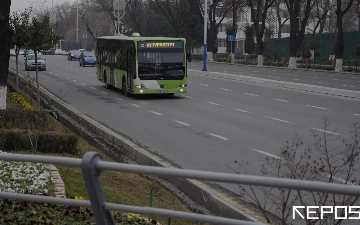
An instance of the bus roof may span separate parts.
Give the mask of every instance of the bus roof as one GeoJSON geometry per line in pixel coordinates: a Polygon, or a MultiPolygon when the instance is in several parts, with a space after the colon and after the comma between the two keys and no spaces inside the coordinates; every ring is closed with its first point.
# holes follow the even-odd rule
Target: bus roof
{"type": "Polygon", "coordinates": [[[185,40],[185,38],[166,37],[153,37],[135,36],[99,36],[101,37],[97,37],[97,39],[101,39],[116,40],[125,40],[142,41],[146,41],[151,40],[149,41],[162,40],[170,40],[168,41],[175,40],[185,40]]]}

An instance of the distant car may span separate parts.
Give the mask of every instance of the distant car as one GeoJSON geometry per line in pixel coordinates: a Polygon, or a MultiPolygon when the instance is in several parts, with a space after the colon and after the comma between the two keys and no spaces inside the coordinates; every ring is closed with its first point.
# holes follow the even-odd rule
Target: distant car
{"type": "Polygon", "coordinates": [[[81,54],[80,50],[70,50],[68,53],[68,60],[71,61],[74,59],[79,60],[80,54],[81,54]]]}
{"type": "Polygon", "coordinates": [[[63,50],[61,49],[56,49],[54,52],[55,55],[62,55],[63,54],[63,50]]]}
{"type": "MultiPolygon", "coordinates": [[[[25,70],[36,70],[35,57],[35,55],[33,54],[27,54],[25,57],[25,70]]],[[[41,55],[37,55],[37,60],[38,70],[46,70],[46,62],[44,56],[40,54],[41,55]]]]}
{"type": "Polygon", "coordinates": [[[16,52],[15,49],[10,49],[10,56],[16,56],[16,52]]]}
{"type": "Polygon", "coordinates": [[[20,49],[19,51],[19,55],[24,55],[25,53],[25,49],[20,49]]]}
{"type": "Polygon", "coordinates": [[[90,65],[95,66],[96,64],[96,57],[94,53],[95,52],[89,51],[85,51],[81,53],[79,61],[79,65],[85,67],[86,65],[90,65]]]}
{"type": "Polygon", "coordinates": [[[24,52],[24,56],[29,55],[33,55],[34,54],[34,50],[30,49],[29,50],[25,50],[24,52]]]}

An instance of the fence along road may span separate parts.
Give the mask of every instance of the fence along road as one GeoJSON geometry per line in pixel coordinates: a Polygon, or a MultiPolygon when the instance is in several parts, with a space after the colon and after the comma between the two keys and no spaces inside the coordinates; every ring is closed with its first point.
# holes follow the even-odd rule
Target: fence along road
{"type": "Polygon", "coordinates": [[[147,207],[131,206],[106,202],[105,197],[98,178],[102,171],[106,170],[163,176],[174,176],[180,178],[188,178],[202,180],[261,186],[281,188],[286,188],[296,190],[300,190],[324,192],[338,194],[345,194],[353,196],[360,196],[360,187],[355,185],[335,184],[331,184],[322,182],[298,180],[257,176],[222,173],[203,171],[136,165],[103,161],[101,155],[95,152],[88,152],[80,159],[65,157],[18,154],[0,153],[0,160],[24,162],[43,163],[68,166],[74,166],[81,167],[87,190],[90,200],[79,201],[72,199],[67,199],[55,198],[48,196],[42,196],[27,194],[23,194],[4,192],[0,192],[1,198],[40,202],[54,204],[60,204],[84,207],[91,207],[93,211],[96,223],[100,225],[111,225],[115,223],[110,210],[118,210],[128,212],[133,212],[145,215],[158,215],[196,221],[222,225],[263,225],[263,223],[246,221],[207,215],[202,215],[171,210],[147,207]]]}

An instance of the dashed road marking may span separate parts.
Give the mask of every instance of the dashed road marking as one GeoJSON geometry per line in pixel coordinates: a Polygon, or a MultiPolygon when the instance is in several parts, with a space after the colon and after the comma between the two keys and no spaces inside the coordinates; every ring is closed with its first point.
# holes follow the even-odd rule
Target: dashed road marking
{"type": "Polygon", "coordinates": [[[134,104],[130,104],[136,107],[140,107],[141,106],[134,104]]]}
{"type": "Polygon", "coordinates": [[[223,140],[227,140],[225,141],[230,140],[228,138],[215,134],[207,132],[206,133],[210,135],[218,138],[223,140]]]}
{"type": "Polygon", "coordinates": [[[191,125],[190,124],[180,121],[176,120],[172,120],[183,125],[187,126],[191,125]]]}
{"type": "Polygon", "coordinates": [[[120,100],[124,100],[123,99],[116,97],[113,98],[120,100]]]}
{"type": "Polygon", "coordinates": [[[308,105],[306,106],[311,107],[319,109],[328,110],[327,108],[320,107],[316,106],[308,105]]]}
{"type": "Polygon", "coordinates": [[[162,115],[162,114],[154,111],[148,110],[150,112],[157,115],[162,115]]]}
{"type": "Polygon", "coordinates": [[[85,85],[86,85],[88,84],[82,83],[80,84],[85,85]]]}
{"type": "Polygon", "coordinates": [[[324,130],[311,127],[308,127],[311,129],[323,132],[336,135],[341,136],[347,137],[348,136],[337,133],[324,130]]]}
{"type": "Polygon", "coordinates": [[[193,99],[196,99],[193,97],[185,95],[185,97],[193,99]]]}
{"type": "Polygon", "coordinates": [[[255,115],[256,114],[248,111],[247,111],[239,109],[233,108],[230,109],[236,110],[242,112],[251,114],[255,115]]]}
{"type": "Polygon", "coordinates": [[[256,96],[257,97],[259,95],[248,93],[243,93],[246,95],[256,96]]]}
{"type": "Polygon", "coordinates": [[[255,149],[250,149],[257,152],[271,157],[277,159],[282,159],[282,158],[276,155],[263,151],[255,149]]]}
{"type": "Polygon", "coordinates": [[[296,124],[288,121],[275,118],[266,116],[263,116],[263,117],[274,120],[281,122],[292,124],[294,124],[292,125],[296,124]]]}
{"type": "Polygon", "coordinates": [[[97,88],[91,87],[90,88],[95,90],[97,88]]]}
{"type": "Polygon", "coordinates": [[[205,101],[204,102],[206,103],[219,106],[224,106],[216,103],[205,101]]]}
{"type": "Polygon", "coordinates": [[[230,91],[234,91],[230,89],[220,88],[221,90],[230,91]]]}
{"type": "Polygon", "coordinates": [[[272,98],[277,101],[287,102],[288,103],[290,101],[279,99],[272,98]]]}
{"type": "Polygon", "coordinates": [[[107,94],[109,93],[103,92],[100,93],[107,94]]]}

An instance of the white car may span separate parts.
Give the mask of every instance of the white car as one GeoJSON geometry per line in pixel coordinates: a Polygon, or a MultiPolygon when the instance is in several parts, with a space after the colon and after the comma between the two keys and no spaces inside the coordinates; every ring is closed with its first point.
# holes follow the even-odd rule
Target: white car
{"type": "Polygon", "coordinates": [[[63,50],[61,49],[56,49],[54,52],[55,55],[63,55],[63,50]]]}
{"type": "Polygon", "coordinates": [[[15,49],[10,49],[10,56],[16,56],[16,52],[15,49]]]}

